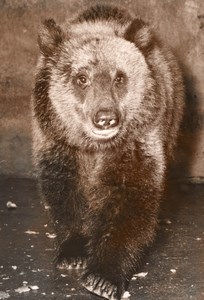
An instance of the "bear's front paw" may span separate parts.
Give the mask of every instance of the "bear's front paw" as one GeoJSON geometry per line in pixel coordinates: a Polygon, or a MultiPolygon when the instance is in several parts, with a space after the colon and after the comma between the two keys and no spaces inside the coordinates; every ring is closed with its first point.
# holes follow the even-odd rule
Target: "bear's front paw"
{"type": "Polygon", "coordinates": [[[62,269],[85,269],[86,267],[86,259],[82,258],[71,258],[73,259],[69,258],[71,259],[66,260],[68,259],[63,260],[62,262],[57,264],[57,268],[62,269]]]}
{"type": "Polygon", "coordinates": [[[106,298],[110,300],[120,300],[121,298],[121,292],[119,292],[119,290],[117,286],[111,283],[98,275],[89,274],[88,276],[84,276],[82,285],[89,291],[99,296],[106,298]]]}
{"type": "Polygon", "coordinates": [[[85,269],[86,265],[86,251],[85,246],[86,242],[84,238],[80,236],[71,236],[70,238],[66,240],[59,246],[58,253],[56,260],[57,267],[61,269],[85,269]]]}

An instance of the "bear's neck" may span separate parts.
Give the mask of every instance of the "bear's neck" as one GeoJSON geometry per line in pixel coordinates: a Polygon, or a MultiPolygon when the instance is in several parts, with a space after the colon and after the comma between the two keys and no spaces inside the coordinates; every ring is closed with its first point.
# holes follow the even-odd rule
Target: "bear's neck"
{"type": "Polygon", "coordinates": [[[144,160],[143,154],[140,148],[136,148],[120,149],[111,150],[100,152],[79,152],[77,156],[78,163],[79,167],[80,181],[83,182],[83,186],[89,185],[94,186],[99,184],[117,186],[125,185],[130,186],[134,186],[136,177],[144,176],[146,172],[150,172],[151,166],[149,165],[145,170],[143,166],[141,169],[143,158],[144,160]],[[134,172],[131,170],[135,170],[134,172]]]}

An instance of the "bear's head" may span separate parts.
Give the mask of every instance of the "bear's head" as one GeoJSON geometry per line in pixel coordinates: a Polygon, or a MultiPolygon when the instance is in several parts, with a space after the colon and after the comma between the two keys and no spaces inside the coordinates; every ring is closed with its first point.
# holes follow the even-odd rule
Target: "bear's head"
{"type": "MultiPolygon", "coordinates": [[[[155,95],[156,85],[152,70],[148,64],[145,55],[150,48],[151,42],[150,34],[146,27],[133,22],[122,35],[116,34],[112,27],[103,25],[99,26],[84,24],[70,27],[68,33],[64,33],[60,27],[52,20],[47,20],[39,36],[39,44],[42,55],[35,93],[42,102],[47,102],[41,106],[41,116],[48,126],[61,128],[59,135],[64,134],[69,144],[78,147],[96,149],[117,146],[128,139],[133,139],[144,131],[155,119],[155,113],[159,110],[155,95]],[[142,33],[138,34],[138,30],[143,28],[142,33]],[[46,88],[41,86],[46,82],[46,88]]],[[[52,129],[57,133],[57,128],[52,129]]]]}

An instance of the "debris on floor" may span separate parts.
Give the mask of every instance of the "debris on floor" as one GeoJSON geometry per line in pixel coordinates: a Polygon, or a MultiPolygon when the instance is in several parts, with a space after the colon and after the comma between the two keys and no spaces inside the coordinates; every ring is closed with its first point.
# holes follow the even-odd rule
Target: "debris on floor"
{"type": "Polygon", "coordinates": [[[32,235],[38,235],[40,233],[35,231],[29,230],[28,230],[24,232],[27,234],[32,235]]]}
{"type": "Polygon", "coordinates": [[[39,289],[40,288],[36,285],[23,285],[23,286],[16,289],[15,288],[15,292],[19,293],[19,294],[28,292],[33,291],[35,291],[39,289]]]}
{"type": "Polygon", "coordinates": [[[125,291],[122,297],[122,299],[127,299],[132,295],[127,291],[125,291]]]}
{"type": "Polygon", "coordinates": [[[52,239],[56,238],[56,234],[52,233],[50,233],[46,232],[46,236],[51,239],[52,239]]]}
{"type": "Polygon", "coordinates": [[[176,269],[170,269],[171,273],[175,274],[176,273],[176,269]]]}
{"type": "Polygon", "coordinates": [[[132,280],[135,280],[137,278],[143,278],[147,276],[148,272],[139,272],[141,273],[134,274],[132,278],[132,280]]]}
{"type": "Polygon", "coordinates": [[[10,295],[6,292],[0,291],[0,299],[6,299],[10,297],[10,295]]]}
{"type": "Polygon", "coordinates": [[[6,204],[8,209],[16,209],[17,207],[18,206],[14,203],[10,201],[8,201],[7,204],[6,204]]]}
{"type": "Polygon", "coordinates": [[[31,289],[27,286],[24,286],[20,287],[14,290],[18,293],[21,294],[22,293],[29,292],[31,289]]]}

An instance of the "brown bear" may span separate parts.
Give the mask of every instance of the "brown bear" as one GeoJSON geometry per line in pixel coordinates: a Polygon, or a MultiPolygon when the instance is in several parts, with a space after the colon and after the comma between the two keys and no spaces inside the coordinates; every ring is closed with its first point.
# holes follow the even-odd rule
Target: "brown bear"
{"type": "Polygon", "coordinates": [[[38,64],[32,100],[33,116],[33,146],[34,160],[38,173],[41,193],[44,200],[50,207],[50,211],[57,237],[57,263],[69,268],[83,267],[82,282],[83,286],[97,295],[110,299],[120,299],[135,271],[144,248],[153,241],[157,224],[159,206],[166,180],[166,170],[174,150],[183,113],[184,99],[182,76],[174,56],[155,35],[147,24],[140,19],[133,17],[123,9],[104,5],[99,5],[90,8],[71,21],[60,27],[51,19],[45,21],[38,39],[41,55],[38,64]]]}

